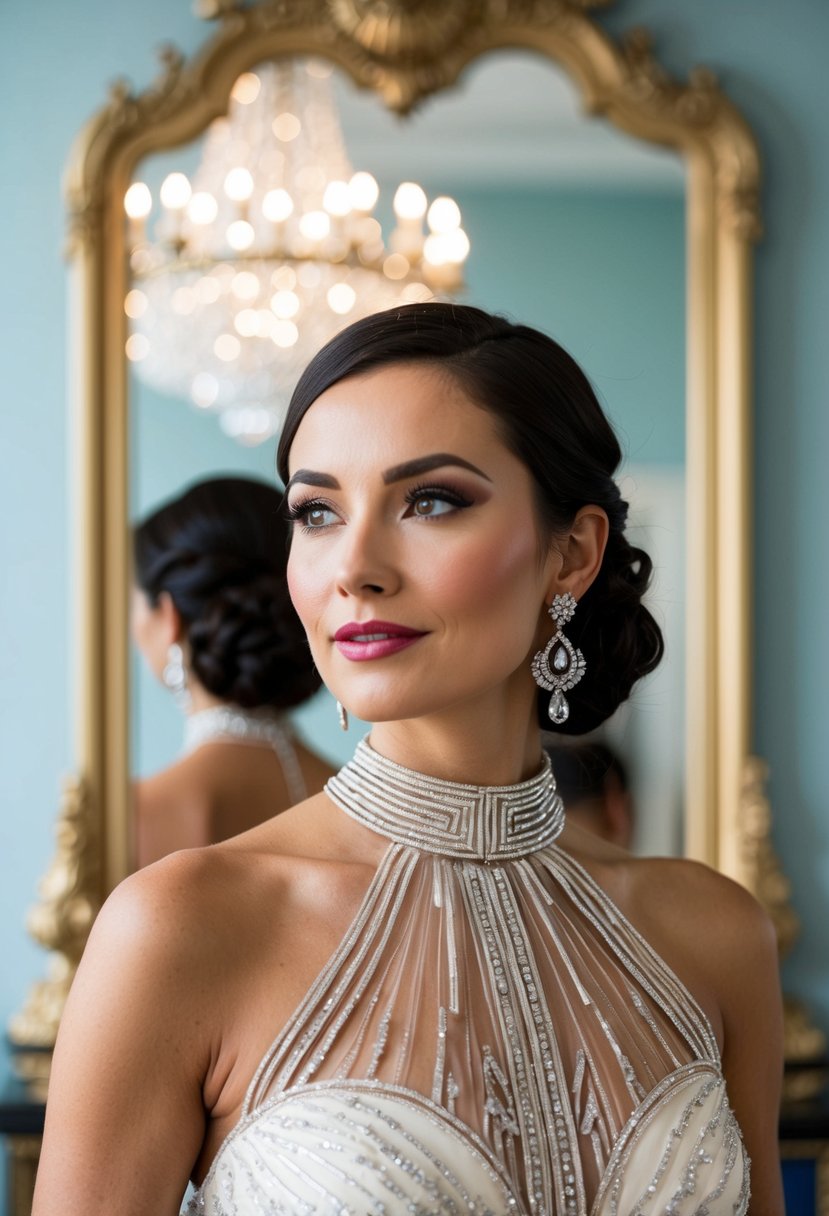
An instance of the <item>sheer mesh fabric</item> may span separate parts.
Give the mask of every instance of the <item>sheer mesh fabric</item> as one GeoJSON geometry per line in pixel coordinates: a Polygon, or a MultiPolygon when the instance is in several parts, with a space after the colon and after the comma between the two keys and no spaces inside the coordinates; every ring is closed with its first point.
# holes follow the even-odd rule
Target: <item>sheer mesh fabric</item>
{"type": "MultiPolygon", "coordinates": [[[[521,855],[522,842],[538,839],[538,824],[506,793],[449,822],[421,849],[410,840],[449,799],[449,783],[434,783],[426,803],[394,810],[412,796],[397,767],[372,754],[362,760],[382,778],[368,797],[377,814],[365,814],[366,774],[350,788],[341,774],[328,791],[346,812],[378,829],[378,813],[392,839],[347,936],[260,1066],[248,1093],[241,1127],[252,1127],[280,1110],[279,1137],[320,1118],[324,1145],[328,1115],[320,1108],[284,1123],[289,1096],[348,1094],[353,1109],[365,1112],[371,1095],[405,1104],[416,1096],[434,1122],[463,1133],[502,1181],[504,1200],[466,1201],[469,1211],[582,1213],[601,1203],[603,1211],[744,1211],[747,1203],[747,1160],[724,1093],[718,1050],[708,1021],[692,997],[577,863],[552,842],[521,855]],[[476,814],[499,824],[494,845],[491,831],[481,849],[476,814]],[[466,856],[471,840],[485,856],[466,856]]],[[[453,1211],[451,1206],[382,1206],[375,1206],[274,1206],[267,1211],[453,1211]]],[[[211,1176],[192,1211],[254,1212],[258,1207],[205,1207],[211,1176]]],[[[406,1130],[406,1117],[379,1113],[375,1120],[406,1130]]],[[[342,1113],[335,1131],[351,1124],[342,1113]]]]}

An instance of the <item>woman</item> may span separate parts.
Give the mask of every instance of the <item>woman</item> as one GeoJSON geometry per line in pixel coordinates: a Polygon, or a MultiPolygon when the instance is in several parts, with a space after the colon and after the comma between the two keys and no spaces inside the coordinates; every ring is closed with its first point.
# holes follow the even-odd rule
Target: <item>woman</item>
{"type": "Polygon", "coordinates": [[[321,676],[346,708],[373,723],[370,739],[319,796],[220,847],[178,855],[121,885],[97,921],[65,1014],[55,1058],[35,1213],[172,1213],[189,1176],[200,1186],[188,1209],[196,1213],[478,1213],[745,1212],[749,1166],[732,1108],[754,1161],[752,1216],[782,1213],[775,1135],[781,1036],[775,943],[767,918],[743,890],[704,867],[681,860],[641,860],[568,825],[540,745],[538,720],[585,732],[610,713],[662,651],[660,633],[640,602],[650,562],[623,537],[625,509],[612,478],[620,449],[582,372],[550,338],[468,307],[413,305],[357,322],[325,347],[297,384],[278,453],[294,533],[287,576],[321,676]]]}
{"type": "Polygon", "coordinates": [[[142,867],[177,849],[215,843],[258,824],[321,789],[332,772],[322,760],[293,737],[283,712],[304,702],[321,685],[300,623],[290,602],[286,581],[288,530],[281,512],[281,496],[272,486],[251,479],[226,477],[202,481],[154,511],[134,532],[133,638],[150,668],[178,700],[185,712],[184,753],[174,765],[134,786],[134,812],[137,864],[142,867]]]}

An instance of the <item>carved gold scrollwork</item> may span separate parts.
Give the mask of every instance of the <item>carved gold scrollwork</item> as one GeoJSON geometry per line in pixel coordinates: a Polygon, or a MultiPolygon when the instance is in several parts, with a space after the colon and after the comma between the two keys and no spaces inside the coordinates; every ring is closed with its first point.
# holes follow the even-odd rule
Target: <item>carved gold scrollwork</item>
{"type": "Polygon", "coordinates": [[[10,1020],[8,1032],[19,1071],[25,1080],[35,1083],[43,1082],[48,1074],[48,1050],[53,1047],[66,998],[93,921],[99,908],[100,872],[100,852],[88,793],[83,780],[73,777],[65,780],[56,827],[56,854],[39,885],[40,902],[31,909],[27,919],[29,933],[50,952],[46,979],[35,984],[23,1009],[10,1020]]]}
{"type": "Polygon", "coordinates": [[[328,0],[331,16],[337,28],[376,58],[404,61],[428,58],[441,48],[450,45],[472,24],[474,10],[481,7],[477,0],[456,0],[451,5],[442,0],[417,0],[405,7],[382,0],[328,0]]]}

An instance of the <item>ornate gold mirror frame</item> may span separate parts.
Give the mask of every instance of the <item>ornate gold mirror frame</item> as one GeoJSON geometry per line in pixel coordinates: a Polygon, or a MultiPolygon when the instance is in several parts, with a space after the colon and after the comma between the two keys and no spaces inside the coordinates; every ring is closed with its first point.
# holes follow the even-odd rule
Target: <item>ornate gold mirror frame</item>
{"type": "Polygon", "coordinates": [[[52,1045],[65,995],[101,901],[128,869],[128,533],[126,320],[123,305],[128,276],[123,198],[140,158],[196,138],[225,108],[238,74],[269,58],[296,54],[325,56],[400,113],[457,81],[464,68],[478,56],[507,47],[538,51],[564,69],[580,92],[586,109],[640,139],[673,147],[683,156],[687,171],[687,368],[688,567],[687,704],[688,753],[686,854],[716,866],[745,884],[769,904],[785,905],[785,886],[770,856],[762,763],[751,757],[751,495],[752,243],[758,234],[758,153],[749,128],[706,70],[696,69],[685,86],[670,79],[652,56],[647,35],[639,31],[617,45],[586,14],[599,0],[343,0],[269,0],[243,9],[240,0],[212,0],[203,15],[219,20],[214,37],[189,61],[166,48],[158,81],[138,96],[119,82],[106,105],[83,130],[72,153],[66,186],[69,216],[71,396],[74,434],[75,774],[67,784],[58,824],[58,856],[41,884],[42,903],[31,913],[30,930],[52,953],[50,973],[10,1028],[17,1043],[52,1045]]]}

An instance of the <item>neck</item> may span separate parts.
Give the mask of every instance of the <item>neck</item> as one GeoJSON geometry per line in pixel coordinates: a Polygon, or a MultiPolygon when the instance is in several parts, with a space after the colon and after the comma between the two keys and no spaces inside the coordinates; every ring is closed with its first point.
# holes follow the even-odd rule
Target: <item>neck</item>
{"type": "Polygon", "coordinates": [[[197,681],[191,675],[188,680],[188,690],[190,694],[190,700],[186,716],[191,716],[207,709],[225,707],[227,703],[210,693],[197,681]]]}
{"type": "Polygon", "coordinates": [[[539,729],[536,722],[534,697],[530,704],[526,698],[506,697],[499,703],[490,698],[451,707],[441,713],[408,720],[374,723],[369,740],[373,749],[404,767],[445,780],[480,785],[509,785],[525,780],[538,772],[542,754],[539,729]]]}

